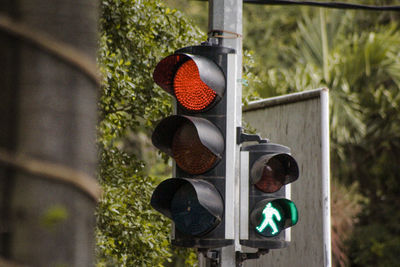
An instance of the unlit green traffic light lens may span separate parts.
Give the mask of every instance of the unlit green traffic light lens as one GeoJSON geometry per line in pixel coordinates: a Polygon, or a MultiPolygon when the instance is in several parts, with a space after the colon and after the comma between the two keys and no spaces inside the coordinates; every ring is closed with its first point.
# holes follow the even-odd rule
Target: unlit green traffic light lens
{"type": "Polygon", "coordinates": [[[214,228],[216,224],[216,218],[199,203],[196,192],[193,187],[189,184],[185,184],[176,192],[171,202],[171,210],[172,218],[174,222],[177,229],[184,234],[196,236],[200,236],[206,233],[214,228]]]}

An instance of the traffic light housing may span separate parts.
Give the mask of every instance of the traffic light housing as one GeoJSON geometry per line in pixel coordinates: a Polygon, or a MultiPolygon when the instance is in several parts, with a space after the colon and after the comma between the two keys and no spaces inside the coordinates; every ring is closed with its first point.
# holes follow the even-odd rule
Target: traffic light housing
{"type": "Polygon", "coordinates": [[[297,180],[299,176],[299,169],[296,160],[291,156],[289,148],[282,145],[264,142],[257,144],[243,147],[241,153],[241,200],[240,215],[241,219],[240,232],[240,244],[249,247],[263,249],[274,249],[287,247],[289,239],[284,230],[296,224],[298,220],[298,212],[295,204],[289,199],[290,195],[290,191],[287,185],[297,180]]]}
{"type": "Polygon", "coordinates": [[[175,162],[174,177],[166,180],[159,184],[153,193],[151,200],[152,207],[173,221],[172,244],[184,247],[211,248],[233,244],[233,239],[227,238],[225,234],[226,168],[226,152],[227,99],[226,95],[227,83],[228,54],[233,54],[234,50],[218,46],[203,45],[188,47],[181,49],[161,60],[156,67],[153,75],[154,81],[176,99],[176,114],[161,120],[154,130],[152,137],[153,145],[173,158],[175,162]]]}

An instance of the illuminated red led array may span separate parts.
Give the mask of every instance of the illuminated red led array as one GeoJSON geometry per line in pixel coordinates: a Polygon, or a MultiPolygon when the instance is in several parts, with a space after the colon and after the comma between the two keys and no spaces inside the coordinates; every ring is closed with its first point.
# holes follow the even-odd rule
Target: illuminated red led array
{"type": "Polygon", "coordinates": [[[193,60],[189,60],[182,64],[177,71],[174,78],[174,92],[177,99],[182,106],[189,110],[198,111],[202,110],[208,107],[214,100],[217,94],[201,80],[197,66],[193,60]]]}

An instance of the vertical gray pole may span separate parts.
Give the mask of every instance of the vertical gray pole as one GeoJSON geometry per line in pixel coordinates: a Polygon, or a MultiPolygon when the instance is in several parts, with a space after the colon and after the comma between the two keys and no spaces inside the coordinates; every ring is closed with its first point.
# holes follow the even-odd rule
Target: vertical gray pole
{"type": "Polygon", "coordinates": [[[227,123],[226,154],[227,154],[226,191],[226,205],[225,209],[226,221],[226,239],[235,239],[235,245],[222,248],[220,267],[236,266],[235,251],[240,251],[239,238],[239,154],[239,147],[236,143],[236,127],[241,126],[241,120],[242,112],[241,108],[242,88],[242,0],[209,0],[209,27],[210,37],[217,32],[219,43],[223,46],[235,49],[236,55],[228,56],[228,70],[227,93],[228,106],[227,123]]]}

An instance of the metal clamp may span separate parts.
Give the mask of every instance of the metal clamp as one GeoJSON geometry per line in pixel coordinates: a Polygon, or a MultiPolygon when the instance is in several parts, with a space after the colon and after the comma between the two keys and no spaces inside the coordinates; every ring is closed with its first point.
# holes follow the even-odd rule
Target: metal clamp
{"type": "Polygon", "coordinates": [[[216,267],[220,266],[220,255],[221,257],[220,249],[213,250],[207,249],[200,249],[199,247],[198,252],[202,254],[204,258],[208,259],[208,263],[207,266],[210,267],[216,267]]]}
{"type": "Polygon", "coordinates": [[[252,142],[252,141],[260,143],[269,143],[269,139],[264,139],[258,134],[248,134],[243,132],[243,128],[241,127],[237,127],[237,143],[238,145],[243,143],[246,142],[252,142]]]}

